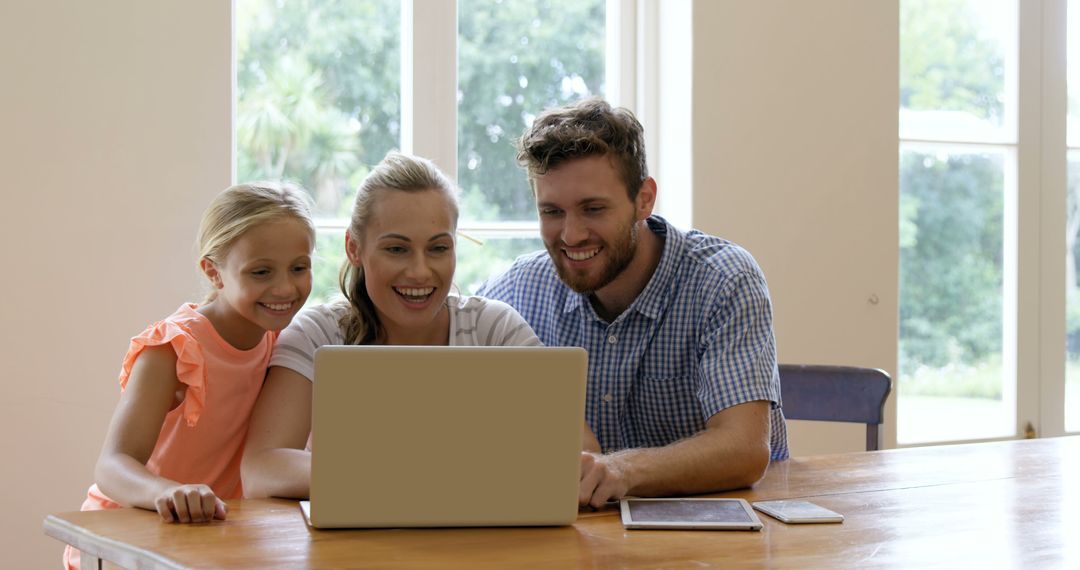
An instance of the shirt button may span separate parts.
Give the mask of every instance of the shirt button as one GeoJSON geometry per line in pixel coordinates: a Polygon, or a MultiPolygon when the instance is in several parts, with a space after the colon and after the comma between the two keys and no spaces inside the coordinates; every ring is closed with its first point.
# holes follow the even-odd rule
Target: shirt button
{"type": "Polygon", "coordinates": [[[609,403],[613,401],[613,397],[612,394],[608,393],[603,396],[602,399],[604,402],[609,403]]]}
{"type": "Polygon", "coordinates": [[[612,335],[608,336],[607,340],[609,344],[613,344],[617,343],[617,338],[615,335],[612,335]]]}

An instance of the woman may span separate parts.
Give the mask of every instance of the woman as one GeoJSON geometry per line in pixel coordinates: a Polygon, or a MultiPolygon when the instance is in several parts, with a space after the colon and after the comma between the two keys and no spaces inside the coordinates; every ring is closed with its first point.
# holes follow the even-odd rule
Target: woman
{"type": "Polygon", "coordinates": [[[242,467],[245,496],[308,498],[310,483],[310,452],[305,450],[311,427],[311,405],[315,349],[330,344],[458,345],[541,345],[540,341],[518,313],[502,302],[475,297],[460,297],[450,293],[456,262],[455,250],[458,209],[453,185],[429,160],[392,152],[368,175],[358,189],[345,242],[347,261],[340,272],[343,301],[312,307],[300,313],[278,339],[263,388],[253,412],[242,467]]]}

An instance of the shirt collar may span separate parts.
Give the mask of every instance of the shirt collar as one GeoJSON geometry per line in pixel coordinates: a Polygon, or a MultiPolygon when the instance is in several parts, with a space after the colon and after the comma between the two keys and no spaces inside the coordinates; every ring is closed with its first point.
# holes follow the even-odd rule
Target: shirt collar
{"type": "MultiPolygon", "coordinates": [[[[668,301],[666,293],[675,275],[675,269],[684,245],[684,236],[663,218],[657,215],[652,215],[646,221],[648,229],[663,239],[663,249],[660,260],[647,285],[625,312],[634,310],[651,319],[656,319],[661,315],[668,301]]],[[[600,320],[588,301],[587,294],[571,292],[564,302],[563,312],[568,313],[586,307],[594,318],[600,320]]]]}

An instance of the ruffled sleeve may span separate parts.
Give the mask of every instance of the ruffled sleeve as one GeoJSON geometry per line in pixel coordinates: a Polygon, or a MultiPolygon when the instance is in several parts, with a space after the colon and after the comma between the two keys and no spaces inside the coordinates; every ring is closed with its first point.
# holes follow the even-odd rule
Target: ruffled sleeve
{"type": "Polygon", "coordinates": [[[192,335],[191,331],[179,323],[172,320],[164,320],[156,323],[131,340],[128,351],[124,358],[119,378],[121,389],[125,388],[136,359],[146,347],[171,344],[177,356],[176,373],[179,381],[186,386],[187,392],[185,397],[183,415],[189,428],[195,426],[205,405],[206,385],[206,368],[202,348],[192,335]]]}

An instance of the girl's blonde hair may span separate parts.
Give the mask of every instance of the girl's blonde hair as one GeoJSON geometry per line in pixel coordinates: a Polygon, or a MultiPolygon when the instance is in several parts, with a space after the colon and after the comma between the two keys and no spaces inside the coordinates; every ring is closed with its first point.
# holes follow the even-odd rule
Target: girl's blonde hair
{"type": "MultiPolygon", "coordinates": [[[[234,242],[250,229],[265,222],[287,219],[294,219],[302,223],[310,233],[314,244],[315,228],[310,214],[311,199],[303,189],[293,184],[281,182],[256,182],[245,184],[239,184],[228,188],[216,196],[204,213],[200,226],[197,244],[200,262],[204,258],[219,265],[234,242]]],[[[212,289],[203,302],[208,303],[217,297],[217,291],[212,289]]]]}
{"type": "MultiPolygon", "coordinates": [[[[370,221],[377,195],[384,191],[420,192],[434,189],[444,192],[450,205],[453,224],[455,231],[459,213],[455,186],[430,160],[392,151],[368,174],[358,188],[349,226],[347,230],[354,243],[361,243],[366,225],[370,221]]],[[[353,266],[347,258],[340,271],[340,288],[349,305],[349,309],[339,322],[346,344],[372,344],[381,336],[382,328],[367,290],[362,267],[353,266]]]]}

